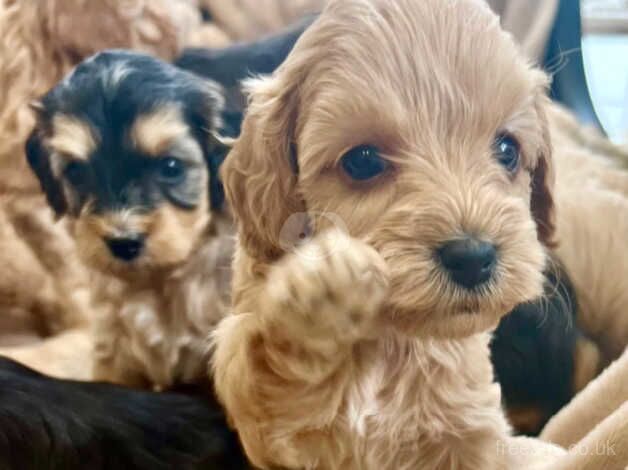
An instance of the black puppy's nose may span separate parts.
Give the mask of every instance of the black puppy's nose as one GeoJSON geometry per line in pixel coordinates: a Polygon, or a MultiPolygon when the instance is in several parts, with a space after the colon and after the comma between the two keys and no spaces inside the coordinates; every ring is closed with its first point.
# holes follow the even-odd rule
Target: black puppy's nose
{"type": "Polygon", "coordinates": [[[137,258],[142,252],[144,245],[144,236],[132,236],[134,237],[114,238],[107,238],[105,241],[110,251],[114,257],[129,262],[137,258]]]}
{"type": "Polygon", "coordinates": [[[466,238],[464,239],[453,240],[444,244],[438,251],[441,263],[446,268],[454,282],[468,289],[472,289],[485,283],[492,277],[496,263],[496,249],[493,244],[472,238],[466,238]]]}

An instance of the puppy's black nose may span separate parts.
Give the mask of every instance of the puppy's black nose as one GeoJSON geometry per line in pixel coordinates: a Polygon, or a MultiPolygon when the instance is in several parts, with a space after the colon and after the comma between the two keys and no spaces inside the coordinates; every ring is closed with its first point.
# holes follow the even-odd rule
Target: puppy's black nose
{"type": "Polygon", "coordinates": [[[104,240],[113,256],[121,260],[129,262],[137,258],[142,252],[144,245],[144,236],[132,236],[134,237],[114,238],[108,238],[104,240]]]}
{"type": "Polygon", "coordinates": [[[444,244],[438,251],[441,263],[447,270],[455,283],[468,289],[472,289],[481,285],[489,280],[493,274],[496,263],[496,249],[493,244],[472,238],[465,238],[451,241],[444,244]]]}

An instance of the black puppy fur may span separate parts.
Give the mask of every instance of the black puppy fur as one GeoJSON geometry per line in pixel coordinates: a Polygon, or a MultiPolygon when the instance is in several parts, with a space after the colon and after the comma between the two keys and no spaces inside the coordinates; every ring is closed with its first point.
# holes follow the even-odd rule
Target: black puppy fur
{"type": "Polygon", "coordinates": [[[111,469],[190,470],[197,469],[234,470],[247,468],[235,434],[229,431],[220,407],[212,400],[169,393],[153,393],[133,390],[107,384],[89,383],[51,379],[7,359],[0,357],[0,470],[68,470],[79,469],[100,470],[111,469]]]}
{"type": "Polygon", "coordinates": [[[252,74],[269,74],[274,72],[282,63],[293,48],[295,43],[314,20],[314,16],[294,24],[279,33],[253,42],[241,43],[222,49],[190,48],[184,50],[174,63],[178,67],[216,81],[226,88],[239,85],[240,80],[252,74]]]}
{"type": "Polygon", "coordinates": [[[577,301],[574,290],[566,274],[555,262],[555,269],[546,273],[545,296],[535,302],[520,305],[501,321],[491,345],[492,360],[497,378],[502,388],[505,407],[513,423],[519,432],[532,435],[538,434],[549,419],[572,399],[575,393],[574,378],[575,368],[574,357],[578,341],[584,338],[576,325],[577,301]]]}
{"type": "Polygon", "coordinates": [[[289,27],[277,34],[268,36],[257,41],[238,44],[222,49],[189,48],[184,50],[180,56],[174,62],[177,67],[187,70],[200,76],[220,83],[225,89],[226,106],[223,116],[226,127],[225,134],[234,137],[239,135],[246,99],[242,92],[240,82],[253,75],[271,74],[280,66],[304,31],[311,25],[315,18],[313,15],[289,27]]]}

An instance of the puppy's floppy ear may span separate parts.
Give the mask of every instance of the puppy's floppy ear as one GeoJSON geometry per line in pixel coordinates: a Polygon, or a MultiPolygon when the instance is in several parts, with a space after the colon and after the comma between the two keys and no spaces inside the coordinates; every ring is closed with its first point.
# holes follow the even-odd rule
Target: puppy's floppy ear
{"type": "Polygon", "coordinates": [[[538,88],[537,96],[535,100],[535,106],[541,129],[542,140],[536,166],[532,171],[532,183],[531,210],[537,226],[538,239],[549,248],[555,246],[554,236],[555,232],[555,210],[553,197],[554,181],[555,177],[554,173],[552,153],[552,146],[549,125],[545,108],[550,105],[550,101],[546,94],[547,86],[547,78],[544,78],[538,88]]]}
{"type": "Polygon", "coordinates": [[[296,123],[298,112],[297,80],[293,78],[289,82],[274,77],[250,81],[248,85],[251,95],[250,105],[238,140],[223,165],[222,176],[227,198],[238,223],[240,240],[250,255],[260,259],[271,260],[281,255],[283,251],[280,245],[280,233],[283,225],[291,214],[305,211],[303,202],[298,196],[296,188],[297,178],[296,158],[293,154],[296,123]]]}
{"type": "Polygon", "coordinates": [[[51,155],[48,149],[44,145],[42,141],[41,130],[35,127],[26,142],[25,149],[27,160],[31,168],[38,178],[42,189],[46,195],[49,204],[54,211],[57,217],[61,217],[67,212],[68,206],[61,183],[54,175],[51,166],[51,155]]]}

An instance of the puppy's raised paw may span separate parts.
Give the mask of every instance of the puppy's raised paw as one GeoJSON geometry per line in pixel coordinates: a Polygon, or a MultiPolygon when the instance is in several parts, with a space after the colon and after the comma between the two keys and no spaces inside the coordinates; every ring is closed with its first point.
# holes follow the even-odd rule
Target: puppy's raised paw
{"type": "Polygon", "coordinates": [[[270,272],[267,292],[273,306],[273,315],[282,315],[282,322],[298,329],[298,333],[310,336],[334,336],[340,341],[352,342],[367,335],[388,291],[388,278],[386,263],[373,248],[339,230],[330,230],[303,244],[289,255],[270,272]]]}

